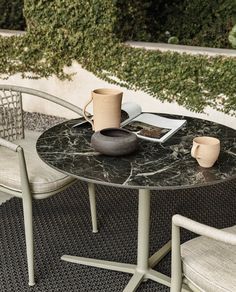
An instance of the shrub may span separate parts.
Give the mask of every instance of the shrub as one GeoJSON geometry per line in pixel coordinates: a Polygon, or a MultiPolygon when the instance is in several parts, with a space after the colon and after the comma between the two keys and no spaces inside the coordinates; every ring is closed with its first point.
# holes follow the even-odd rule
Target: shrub
{"type": "Polygon", "coordinates": [[[24,0],[10,0],[12,1],[6,0],[0,0],[0,28],[3,29],[20,30],[24,30],[26,25],[25,24],[25,20],[23,14],[23,12],[24,0]]]}
{"type": "Polygon", "coordinates": [[[122,34],[122,40],[140,40],[156,42],[167,42],[168,38],[165,33],[170,32],[171,36],[176,36],[181,44],[211,47],[231,47],[228,38],[228,34],[236,20],[234,19],[236,14],[236,1],[228,0],[211,1],[205,0],[173,0],[143,1],[139,0],[135,1],[117,1],[119,8],[119,19],[116,30],[122,34]]]}

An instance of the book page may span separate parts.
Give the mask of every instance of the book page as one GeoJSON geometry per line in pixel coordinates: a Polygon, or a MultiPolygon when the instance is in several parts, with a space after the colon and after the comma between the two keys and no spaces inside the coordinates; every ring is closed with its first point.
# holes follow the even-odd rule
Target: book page
{"type": "Polygon", "coordinates": [[[141,114],[142,110],[141,106],[138,104],[130,102],[126,102],[128,103],[123,103],[121,107],[121,127],[122,127],[127,124],[133,119],[139,115],[141,114]]]}
{"type": "Polygon", "coordinates": [[[133,132],[137,134],[138,137],[148,140],[156,142],[164,142],[185,124],[186,120],[171,119],[169,118],[162,117],[158,115],[146,113],[143,113],[138,116],[129,122],[129,124],[124,126],[124,128],[133,132]]]}

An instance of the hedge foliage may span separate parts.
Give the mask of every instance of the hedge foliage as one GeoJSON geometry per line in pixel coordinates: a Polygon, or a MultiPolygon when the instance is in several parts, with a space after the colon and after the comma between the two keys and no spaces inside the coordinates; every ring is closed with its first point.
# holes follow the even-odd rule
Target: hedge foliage
{"type": "MultiPolygon", "coordinates": [[[[114,27],[114,32],[121,40],[133,40],[172,43],[169,37],[174,37],[178,39],[181,44],[201,46],[229,48],[230,46],[228,39],[229,32],[236,23],[236,0],[220,0],[216,1],[200,0],[195,0],[191,1],[187,0],[138,0],[134,1],[120,0],[112,0],[113,3],[117,10],[116,19],[114,27]]],[[[23,16],[23,4],[24,0],[0,0],[0,28],[18,29],[25,30],[25,20],[23,16]]],[[[92,1],[92,5],[96,5],[96,1],[92,1]]]]}
{"type": "Polygon", "coordinates": [[[132,1],[120,0],[116,0],[116,5],[119,9],[118,20],[116,27],[116,33],[124,40],[139,40],[157,42],[167,42],[170,36],[174,36],[178,38],[180,43],[185,45],[229,48],[230,44],[228,40],[228,34],[236,20],[236,0],[220,0],[216,1],[202,0],[195,0],[191,1],[187,0],[148,0],[144,1],[140,0],[132,1]]]}
{"type": "Polygon", "coordinates": [[[113,83],[117,83],[130,89],[140,89],[163,101],[176,102],[191,110],[201,112],[207,106],[211,107],[229,114],[236,115],[236,59],[227,57],[215,57],[183,55],[177,53],[154,51],[148,51],[140,49],[135,49],[124,45],[116,35],[116,26],[120,19],[119,8],[116,1],[104,0],[95,0],[91,1],[83,0],[78,1],[56,0],[52,1],[44,0],[25,0],[25,15],[28,27],[28,31],[25,36],[0,39],[0,73],[3,78],[18,72],[22,73],[23,77],[36,78],[55,75],[62,79],[71,77],[64,72],[65,66],[70,66],[74,59],[86,69],[98,76],[113,83]]]}
{"type": "Polygon", "coordinates": [[[12,1],[6,0],[0,0],[0,28],[3,29],[20,30],[24,30],[25,28],[25,20],[23,14],[24,0],[10,0],[12,1]]]}

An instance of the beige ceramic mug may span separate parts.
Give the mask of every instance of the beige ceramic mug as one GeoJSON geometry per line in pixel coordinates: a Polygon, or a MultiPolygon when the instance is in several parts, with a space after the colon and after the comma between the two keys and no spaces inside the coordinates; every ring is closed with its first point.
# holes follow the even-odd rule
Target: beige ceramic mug
{"type": "Polygon", "coordinates": [[[88,101],[83,110],[83,114],[85,119],[90,122],[94,131],[98,131],[102,129],[107,128],[113,127],[118,128],[120,127],[121,117],[121,106],[123,93],[120,90],[103,88],[101,89],[96,89],[92,91],[91,99],[88,101]],[[93,117],[89,118],[86,113],[86,107],[93,101],[93,117]]]}
{"type": "Polygon", "coordinates": [[[195,158],[199,164],[200,166],[208,168],[213,166],[216,161],[218,158],[220,151],[220,143],[219,139],[212,137],[203,136],[201,137],[197,137],[193,139],[193,145],[191,151],[191,156],[195,158]]]}

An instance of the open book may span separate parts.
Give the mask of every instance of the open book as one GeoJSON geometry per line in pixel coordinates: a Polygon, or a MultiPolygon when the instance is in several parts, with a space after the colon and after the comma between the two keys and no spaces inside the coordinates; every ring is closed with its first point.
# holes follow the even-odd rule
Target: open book
{"type": "Polygon", "coordinates": [[[186,120],[172,119],[159,116],[159,115],[147,113],[142,113],[142,110],[139,104],[129,102],[122,104],[122,120],[121,127],[122,127],[135,133],[140,138],[155,142],[164,142],[171,136],[181,128],[186,122],[186,120]]]}
{"type": "MultiPolygon", "coordinates": [[[[164,142],[171,136],[181,128],[186,122],[186,120],[172,119],[159,116],[159,115],[147,113],[143,113],[140,105],[130,102],[122,104],[121,111],[121,127],[133,132],[140,138],[155,142],[164,142]]],[[[85,120],[83,120],[73,126],[74,128],[88,122],[85,120]]]]}

